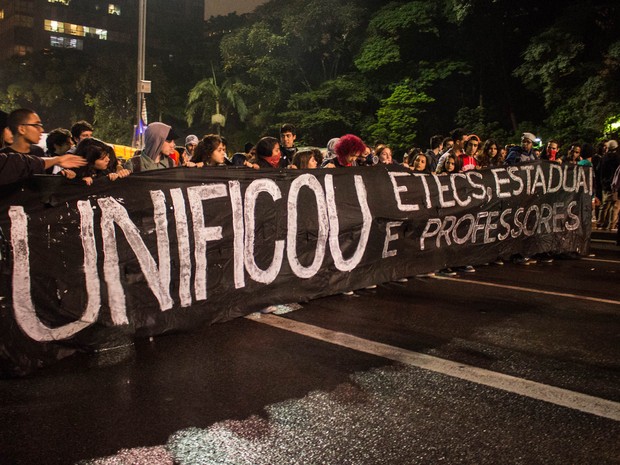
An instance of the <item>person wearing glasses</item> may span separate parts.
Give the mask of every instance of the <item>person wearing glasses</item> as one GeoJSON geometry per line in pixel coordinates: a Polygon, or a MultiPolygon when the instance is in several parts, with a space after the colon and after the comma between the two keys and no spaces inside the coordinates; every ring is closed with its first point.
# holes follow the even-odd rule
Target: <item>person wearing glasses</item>
{"type": "Polygon", "coordinates": [[[44,131],[44,127],[38,114],[30,109],[23,108],[12,111],[8,116],[6,124],[13,138],[12,143],[0,151],[0,153],[17,153],[42,157],[45,155],[44,149],[36,145],[40,140],[41,136],[44,131]]]}
{"type": "MultiPolygon", "coordinates": [[[[43,158],[27,154],[16,153],[9,150],[7,153],[0,151],[0,187],[4,187],[24,180],[35,174],[44,174],[46,170],[55,166],[59,166],[65,168],[78,168],[86,164],[85,160],[78,156],[72,155],[65,155],[43,158]]],[[[0,132],[3,136],[3,140],[6,140],[6,136],[12,137],[12,132],[8,130],[7,125],[8,115],[4,112],[0,111],[0,132]]]]}

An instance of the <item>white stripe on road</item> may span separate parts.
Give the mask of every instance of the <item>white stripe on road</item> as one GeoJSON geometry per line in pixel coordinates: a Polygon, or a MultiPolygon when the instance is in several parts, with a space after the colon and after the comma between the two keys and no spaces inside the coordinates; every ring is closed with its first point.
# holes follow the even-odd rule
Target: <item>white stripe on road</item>
{"type": "Polygon", "coordinates": [[[602,243],[616,244],[616,241],[614,240],[609,240],[595,239],[591,239],[591,242],[602,243]]]}
{"type": "Polygon", "coordinates": [[[590,258],[582,258],[582,260],[607,263],[620,264],[620,260],[610,260],[606,259],[590,258]]]}
{"type": "Polygon", "coordinates": [[[489,282],[447,277],[441,276],[432,276],[431,279],[447,280],[484,286],[508,289],[525,292],[571,298],[601,303],[616,305],[620,305],[620,301],[579,295],[575,294],[541,290],[539,289],[530,288],[501,284],[489,283],[489,282]]]}
{"type": "Polygon", "coordinates": [[[326,329],[274,315],[253,314],[247,318],[274,327],[354,350],[378,356],[412,366],[524,396],[617,421],[620,421],[620,403],[611,401],[564,389],[547,385],[436,357],[403,349],[385,344],[367,340],[348,334],[326,329]]]}

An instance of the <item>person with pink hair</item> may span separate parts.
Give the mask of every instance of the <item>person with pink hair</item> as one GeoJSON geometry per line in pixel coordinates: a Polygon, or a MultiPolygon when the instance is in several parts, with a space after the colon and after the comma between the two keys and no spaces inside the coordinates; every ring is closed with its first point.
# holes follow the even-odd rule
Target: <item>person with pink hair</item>
{"type": "Polygon", "coordinates": [[[358,136],[351,134],[346,134],[339,139],[335,146],[336,155],[334,158],[327,160],[323,167],[335,168],[356,166],[355,161],[356,159],[365,153],[366,146],[362,140],[358,136]]]}

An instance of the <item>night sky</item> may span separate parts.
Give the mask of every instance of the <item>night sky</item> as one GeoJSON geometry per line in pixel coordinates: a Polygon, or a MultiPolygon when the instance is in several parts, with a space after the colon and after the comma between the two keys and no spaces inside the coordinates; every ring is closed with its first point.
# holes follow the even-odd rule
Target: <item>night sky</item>
{"type": "Polygon", "coordinates": [[[224,15],[235,11],[239,14],[250,12],[254,10],[259,5],[266,2],[268,0],[205,0],[205,19],[209,19],[211,16],[224,15]]]}

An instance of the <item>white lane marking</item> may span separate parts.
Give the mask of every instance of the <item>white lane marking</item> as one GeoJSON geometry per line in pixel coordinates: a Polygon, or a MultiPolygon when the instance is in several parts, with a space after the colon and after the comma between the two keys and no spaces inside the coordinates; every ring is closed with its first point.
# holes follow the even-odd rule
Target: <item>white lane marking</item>
{"type": "Polygon", "coordinates": [[[359,337],[272,315],[254,315],[245,317],[260,323],[340,346],[392,360],[412,366],[524,396],[617,421],[620,421],[620,403],[508,375],[400,348],[377,342],[367,340],[359,337]]]}
{"type": "Polygon", "coordinates": [[[449,280],[458,282],[469,283],[484,286],[492,287],[515,290],[525,292],[556,296],[564,297],[615,305],[620,305],[620,301],[586,296],[568,293],[564,293],[537,289],[510,285],[490,283],[488,282],[464,279],[439,276],[432,276],[431,279],[445,280],[449,280]]]}
{"type": "Polygon", "coordinates": [[[611,263],[616,264],[620,264],[620,260],[610,260],[606,259],[590,258],[583,258],[582,260],[592,261],[597,262],[611,263]]]}

